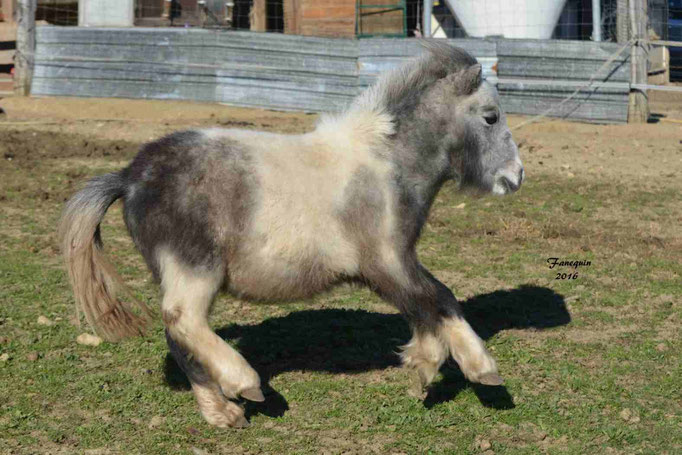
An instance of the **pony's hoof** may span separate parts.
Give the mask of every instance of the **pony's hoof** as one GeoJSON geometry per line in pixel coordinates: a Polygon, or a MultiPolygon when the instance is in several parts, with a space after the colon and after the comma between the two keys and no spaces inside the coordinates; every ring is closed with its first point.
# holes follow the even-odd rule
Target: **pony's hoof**
{"type": "Polygon", "coordinates": [[[421,401],[425,400],[428,394],[428,391],[419,386],[413,386],[408,389],[408,395],[421,401]]]}
{"type": "Polygon", "coordinates": [[[243,414],[234,422],[230,426],[237,429],[242,429],[247,428],[251,425],[250,424],[243,414]]]}
{"type": "Polygon", "coordinates": [[[227,402],[223,410],[221,422],[221,425],[217,425],[224,428],[226,427],[237,428],[237,429],[246,428],[250,425],[244,414],[244,410],[240,406],[236,404],[231,402],[227,402]]]}
{"type": "Polygon", "coordinates": [[[486,373],[478,378],[478,382],[484,385],[493,386],[498,386],[502,385],[504,381],[502,377],[495,373],[486,373]]]}
{"type": "Polygon", "coordinates": [[[241,397],[250,401],[261,402],[265,401],[265,398],[260,388],[256,387],[254,388],[246,389],[240,393],[241,397]]]}
{"type": "Polygon", "coordinates": [[[221,428],[245,428],[249,426],[249,422],[245,417],[242,407],[222,397],[217,400],[199,402],[201,414],[209,424],[221,428]]]}
{"type": "Polygon", "coordinates": [[[423,377],[416,370],[412,370],[409,375],[411,384],[408,390],[408,395],[412,397],[423,401],[426,397],[428,393],[427,386],[424,382],[423,377]]]}

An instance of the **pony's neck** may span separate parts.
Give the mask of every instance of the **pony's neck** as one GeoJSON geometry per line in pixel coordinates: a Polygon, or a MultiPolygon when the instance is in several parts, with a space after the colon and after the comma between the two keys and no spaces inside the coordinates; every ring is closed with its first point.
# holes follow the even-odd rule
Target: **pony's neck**
{"type": "Polygon", "coordinates": [[[417,240],[425,223],[434,200],[445,181],[451,177],[449,170],[450,165],[445,154],[440,152],[438,145],[439,135],[431,131],[429,123],[414,122],[399,122],[398,129],[389,147],[395,170],[395,183],[401,195],[400,217],[404,218],[404,224],[412,226],[409,233],[411,243],[417,240]]]}
{"type": "Polygon", "coordinates": [[[382,111],[359,107],[352,108],[340,116],[323,117],[315,130],[333,148],[350,150],[361,155],[366,153],[391,163],[393,183],[398,194],[398,216],[410,243],[416,242],[436,195],[449,176],[448,172],[449,166],[445,157],[438,149],[439,134],[432,130],[433,126],[429,122],[418,121],[413,118],[397,119],[382,111]],[[348,148],[338,146],[344,143],[348,148]]]}

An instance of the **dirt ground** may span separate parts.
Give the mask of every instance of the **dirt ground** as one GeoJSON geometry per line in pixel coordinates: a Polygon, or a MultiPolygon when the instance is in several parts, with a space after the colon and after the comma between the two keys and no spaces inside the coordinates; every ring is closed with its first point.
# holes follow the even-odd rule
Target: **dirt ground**
{"type": "MultiPolygon", "coordinates": [[[[267,403],[246,409],[253,427],[242,432],[218,430],[203,423],[181,374],[168,361],[161,322],[156,321],[147,337],[93,347],[76,344],[77,336],[88,329],[73,325],[73,299],[61,264],[54,231],[63,203],[87,178],[125,166],[142,143],[176,130],[199,127],[245,128],[298,134],[313,129],[318,115],[237,108],[213,104],[139,100],[54,98],[4,98],[0,106],[6,113],[0,120],[0,453],[136,453],[251,454],[482,453],[486,455],[526,453],[680,453],[682,449],[682,380],[682,227],[682,96],[651,94],[653,123],[638,125],[599,125],[547,119],[514,130],[528,118],[511,115],[509,120],[526,169],[527,181],[519,192],[509,198],[471,198],[446,185],[436,201],[419,246],[420,259],[462,300],[466,316],[497,358],[506,381],[505,387],[488,388],[467,384],[455,366],[445,366],[423,404],[407,396],[408,381],[395,356],[396,347],[409,339],[409,330],[394,310],[366,290],[342,288],[312,301],[270,306],[249,305],[225,295],[217,305],[214,320],[227,325],[217,331],[244,354],[263,377],[267,403]],[[552,256],[593,261],[575,280],[557,280],[545,261],[552,256]]],[[[126,234],[117,204],[105,218],[102,237],[115,265],[139,297],[155,305],[159,292],[126,234]]]]}
{"type": "MultiPolygon", "coordinates": [[[[87,139],[140,144],[176,130],[198,127],[244,128],[287,133],[299,133],[312,130],[318,117],[314,114],[239,108],[215,104],[146,100],[55,98],[13,98],[0,99],[0,105],[7,113],[0,123],[0,132],[4,133],[3,144],[4,149],[21,150],[29,146],[34,150],[26,150],[26,157],[61,147],[65,156],[83,154],[80,148],[90,149],[95,146],[87,139]],[[36,133],[32,141],[27,143],[20,132],[36,133]],[[73,138],[72,146],[64,139],[63,134],[73,138]]],[[[653,93],[651,109],[658,123],[638,125],[600,125],[545,119],[513,131],[528,175],[538,172],[555,172],[569,177],[578,175],[649,181],[653,184],[679,185],[682,159],[682,95],[653,93]]],[[[511,127],[526,121],[525,117],[511,115],[508,120],[511,127]]]]}

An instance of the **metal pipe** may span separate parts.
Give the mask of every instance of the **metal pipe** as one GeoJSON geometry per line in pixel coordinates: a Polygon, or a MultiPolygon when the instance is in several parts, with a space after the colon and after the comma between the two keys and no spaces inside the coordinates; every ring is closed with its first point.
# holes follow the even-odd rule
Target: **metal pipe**
{"type": "Polygon", "coordinates": [[[424,0],[423,5],[423,37],[428,38],[432,36],[431,30],[431,26],[432,10],[433,0],[424,0]]]}
{"type": "Polygon", "coordinates": [[[600,0],[592,0],[592,22],[593,28],[592,39],[597,42],[602,41],[601,18],[601,4],[600,0]]]}

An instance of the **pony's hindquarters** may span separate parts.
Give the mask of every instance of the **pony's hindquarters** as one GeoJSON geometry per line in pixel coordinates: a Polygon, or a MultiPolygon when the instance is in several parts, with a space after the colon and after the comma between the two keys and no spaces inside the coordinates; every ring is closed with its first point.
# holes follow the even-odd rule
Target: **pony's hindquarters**
{"type": "MultiPolygon", "coordinates": [[[[66,266],[74,294],[78,314],[82,311],[91,327],[103,338],[110,341],[115,341],[124,337],[141,333],[145,325],[145,318],[134,313],[129,306],[117,299],[115,291],[127,289],[119,276],[103,254],[99,228],[100,223],[109,206],[125,192],[125,183],[120,173],[110,173],[95,178],[89,181],[86,186],[67,202],[60,222],[59,235],[66,266]]],[[[135,303],[140,306],[145,314],[149,314],[147,307],[130,296],[135,303]]]]}

